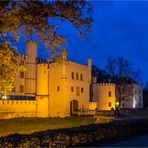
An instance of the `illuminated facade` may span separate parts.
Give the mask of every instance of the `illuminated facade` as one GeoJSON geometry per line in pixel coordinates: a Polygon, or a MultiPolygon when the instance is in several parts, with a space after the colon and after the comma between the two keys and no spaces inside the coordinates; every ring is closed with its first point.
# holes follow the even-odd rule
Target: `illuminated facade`
{"type": "MultiPolygon", "coordinates": [[[[55,62],[50,62],[47,60],[37,58],[37,52],[38,42],[28,41],[26,43],[26,56],[19,55],[19,60],[21,64],[23,64],[26,69],[26,72],[20,72],[17,76],[15,80],[15,88],[10,92],[8,92],[6,97],[2,100],[0,100],[0,119],[4,118],[25,117],[62,117],[69,116],[73,114],[81,113],[90,110],[96,110],[94,109],[103,110],[110,110],[115,109],[116,95],[118,96],[115,92],[115,84],[111,83],[96,83],[96,78],[94,78],[92,83],[91,70],[92,62],[89,58],[86,65],[85,65],[66,60],[67,54],[66,50],[62,52],[62,58],[55,62]]],[[[133,94],[125,94],[124,98],[122,102],[122,108],[143,108],[143,87],[137,84],[133,84],[126,87],[133,94]]]]}
{"type": "Polygon", "coordinates": [[[19,73],[15,80],[15,87],[12,91],[7,93],[7,99],[3,100],[0,100],[0,118],[25,117],[63,117],[68,116],[75,113],[75,111],[80,111],[85,110],[89,108],[89,96],[90,96],[89,92],[91,80],[91,59],[89,59],[86,65],[75,63],[67,60],[66,57],[67,53],[65,50],[62,54],[62,58],[56,62],[49,63],[47,60],[42,60],[37,58],[37,49],[38,45],[37,42],[27,41],[26,44],[26,56],[20,56],[20,63],[24,65],[27,71],[19,73]]]}
{"type": "Polygon", "coordinates": [[[93,83],[92,86],[92,101],[97,103],[97,109],[100,110],[110,110],[115,109],[115,103],[116,99],[115,92],[115,84],[111,83],[93,83]]]}
{"type": "MultiPolygon", "coordinates": [[[[136,108],[138,109],[142,109],[143,107],[143,86],[135,83],[130,83],[132,84],[127,84],[126,87],[125,86],[122,94],[121,107],[121,108],[136,109],[136,108]]],[[[118,98],[118,92],[116,92],[117,94],[117,100],[118,98]]]]}

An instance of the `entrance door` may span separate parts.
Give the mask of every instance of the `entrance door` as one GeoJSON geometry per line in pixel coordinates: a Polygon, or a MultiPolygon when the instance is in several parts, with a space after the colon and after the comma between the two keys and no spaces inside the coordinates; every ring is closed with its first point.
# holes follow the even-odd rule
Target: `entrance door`
{"type": "Polygon", "coordinates": [[[70,103],[70,115],[78,115],[78,101],[76,100],[72,100],[70,103]]]}

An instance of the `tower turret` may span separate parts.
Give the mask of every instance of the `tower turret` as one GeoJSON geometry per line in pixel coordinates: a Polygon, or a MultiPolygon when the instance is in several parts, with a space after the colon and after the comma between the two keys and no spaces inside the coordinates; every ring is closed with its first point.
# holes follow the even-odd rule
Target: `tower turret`
{"type": "Polygon", "coordinates": [[[26,41],[26,70],[27,68],[26,72],[25,87],[25,92],[27,96],[35,96],[36,92],[36,88],[37,74],[37,49],[38,43],[33,41],[26,41]]]}

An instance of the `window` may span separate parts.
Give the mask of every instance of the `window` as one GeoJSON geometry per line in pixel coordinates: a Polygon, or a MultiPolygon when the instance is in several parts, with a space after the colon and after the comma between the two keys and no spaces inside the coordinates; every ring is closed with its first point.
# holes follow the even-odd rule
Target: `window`
{"type": "Polygon", "coordinates": [[[81,87],[81,93],[85,92],[84,91],[83,87],[82,89],[81,87]]]}
{"type": "Polygon", "coordinates": [[[71,87],[71,92],[74,92],[74,87],[71,87]]]}
{"type": "Polygon", "coordinates": [[[24,78],[24,72],[20,72],[20,78],[24,78]]]}
{"type": "Polygon", "coordinates": [[[108,92],[108,97],[111,97],[111,91],[108,92]]]}
{"type": "Polygon", "coordinates": [[[122,97],[123,102],[125,99],[125,97],[122,97]]]}
{"type": "Polygon", "coordinates": [[[14,87],[13,89],[12,87],[12,92],[16,92],[16,87],[14,87]]]}
{"type": "Polygon", "coordinates": [[[74,79],[74,72],[72,72],[71,75],[72,79],[74,79]]]}
{"type": "Polygon", "coordinates": [[[20,92],[24,92],[24,86],[22,85],[20,85],[20,92]]]}
{"type": "Polygon", "coordinates": [[[111,102],[110,103],[109,101],[108,106],[111,107],[111,102]]]}
{"type": "Polygon", "coordinates": [[[83,80],[83,75],[81,73],[80,78],[82,82],[83,80]]]}
{"type": "Polygon", "coordinates": [[[80,87],[76,87],[76,96],[80,96],[80,87]]]}
{"type": "Polygon", "coordinates": [[[60,91],[60,87],[58,85],[57,87],[57,91],[59,92],[60,91]]]}
{"type": "Polygon", "coordinates": [[[24,65],[24,61],[20,61],[20,64],[23,65],[24,65]]]}
{"type": "Polygon", "coordinates": [[[79,78],[79,76],[77,72],[76,74],[76,80],[80,79],[79,78]]]}
{"type": "Polygon", "coordinates": [[[125,107],[125,105],[126,104],[122,103],[122,107],[125,107]]]}

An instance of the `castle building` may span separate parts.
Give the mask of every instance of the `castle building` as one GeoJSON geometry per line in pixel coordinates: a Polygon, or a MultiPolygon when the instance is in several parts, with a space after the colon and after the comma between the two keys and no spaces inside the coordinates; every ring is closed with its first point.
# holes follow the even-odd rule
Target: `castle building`
{"type": "MultiPolygon", "coordinates": [[[[122,89],[122,95],[121,104],[121,108],[126,109],[124,108],[131,109],[142,109],[143,107],[143,86],[133,82],[132,83],[126,84],[127,85],[123,88],[122,89]]],[[[117,100],[119,100],[119,94],[117,90],[116,92],[117,100]]],[[[117,85],[117,89],[118,91],[118,87],[117,85]]]]}
{"type": "MultiPolygon", "coordinates": [[[[81,64],[70,61],[66,59],[67,55],[67,50],[63,50],[61,59],[51,62],[47,60],[40,59],[37,57],[37,53],[38,43],[33,41],[26,41],[26,55],[18,55],[18,59],[20,63],[26,68],[25,72],[20,72],[15,79],[15,88],[13,88],[11,92],[7,92],[7,96],[0,100],[0,119],[6,118],[27,117],[63,117],[85,112],[97,109],[100,110],[110,110],[115,109],[115,103],[119,98],[118,90],[114,83],[97,83],[97,79],[91,77],[92,69],[92,63],[91,59],[88,59],[87,64],[81,64]]],[[[143,87],[135,83],[126,85],[121,104],[121,108],[133,108],[131,109],[139,108],[143,108],[143,87]]]]}
{"type": "Polygon", "coordinates": [[[88,64],[84,65],[73,62],[66,59],[67,53],[65,50],[62,54],[62,58],[58,61],[50,63],[46,60],[42,60],[37,58],[37,52],[38,42],[28,41],[26,43],[26,55],[24,56],[20,55],[19,58],[21,64],[23,64],[27,71],[19,73],[15,80],[15,87],[12,91],[7,93],[7,99],[0,100],[0,118],[28,117],[63,117],[71,115],[75,113],[75,111],[79,111],[84,110],[89,108],[90,85],[91,81],[91,63],[92,65],[91,59],[88,59],[88,64]]]}

